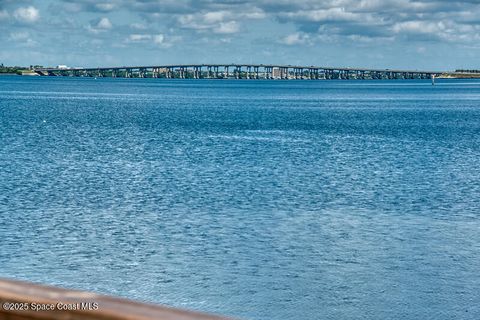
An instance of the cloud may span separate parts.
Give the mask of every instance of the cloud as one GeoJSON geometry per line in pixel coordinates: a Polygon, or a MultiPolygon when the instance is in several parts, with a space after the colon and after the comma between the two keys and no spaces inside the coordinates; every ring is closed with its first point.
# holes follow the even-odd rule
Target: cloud
{"type": "Polygon", "coordinates": [[[19,31],[21,32],[11,32],[9,38],[10,40],[14,41],[18,41],[25,40],[29,38],[29,33],[24,31],[19,31]]]}
{"type": "Polygon", "coordinates": [[[140,23],[132,23],[131,25],[130,23],[130,28],[140,30],[146,30],[147,28],[148,27],[144,24],[140,23]]]}
{"type": "Polygon", "coordinates": [[[208,32],[225,34],[236,33],[241,30],[241,25],[251,20],[266,19],[267,15],[263,10],[255,5],[253,1],[248,0],[244,1],[234,0],[223,1],[215,0],[185,0],[181,1],[175,0],[114,0],[98,2],[95,0],[77,0],[73,4],[68,0],[63,0],[64,10],[75,11],[97,12],[108,11],[128,11],[129,13],[136,14],[151,23],[168,25],[168,26],[192,30],[199,32],[208,32]]]}
{"type": "Polygon", "coordinates": [[[0,10],[0,21],[5,20],[7,20],[9,17],[9,13],[5,10],[0,10]]]}
{"type": "Polygon", "coordinates": [[[291,34],[290,34],[286,36],[280,40],[280,43],[287,45],[293,45],[304,44],[308,42],[310,37],[308,35],[301,33],[297,33],[299,32],[291,34]]]}
{"type": "Polygon", "coordinates": [[[142,41],[149,40],[151,39],[151,35],[147,34],[131,34],[130,36],[129,34],[128,40],[132,42],[138,42],[142,41]]]}
{"type": "Polygon", "coordinates": [[[20,22],[27,23],[33,23],[39,20],[40,17],[39,10],[32,6],[28,6],[30,7],[21,7],[15,10],[13,13],[14,18],[20,22]]]}
{"type": "Polygon", "coordinates": [[[90,23],[87,27],[87,30],[91,32],[96,34],[110,30],[113,26],[109,19],[105,17],[103,17],[98,19],[90,21],[90,23]]]}
{"type": "MultiPolygon", "coordinates": [[[[431,35],[430,39],[440,41],[462,41],[469,36],[475,38],[479,33],[478,26],[480,22],[480,2],[476,0],[332,0],[220,0],[111,0],[107,1],[87,0],[77,0],[74,5],[86,11],[103,12],[107,11],[124,10],[139,15],[151,23],[204,33],[232,34],[241,32],[249,20],[255,19],[259,20],[264,19],[278,23],[293,25],[298,33],[311,35],[311,39],[316,37],[320,39],[333,37],[349,39],[353,37],[378,39],[396,37],[400,39],[419,39],[419,35],[431,35]],[[426,27],[427,31],[411,30],[415,23],[426,27]],[[444,22],[449,28],[436,28],[435,23],[444,22]],[[433,26],[437,35],[428,31],[433,26]],[[463,28],[469,24],[470,29],[463,28]]],[[[65,4],[72,5],[68,0],[62,0],[65,4]]]]}
{"type": "Polygon", "coordinates": [[[159,34],[157,35],[153,35],[152,38],[154,43],[160,45],[160,44],[164,44],[164,42],[165,38],[163,34],[159,34]]]}
{"type": "Polygon", "coordinates": [[[228,22],[222,22],[217,26],[214,29],[213,27],[213,31],[216,33],[223,34],[230,34],[239,32],[240,28],[238,23],[235,21],[230,21],[228,22]]]}
{"type": "Polygon", "coordinates": [[[471,41],[480,37],[480,29],[477,27],[469,25],[459,24],[449,21],[405,21],[393,25],[392,29],[394,32],[410,39],[441,41],[447,42],[464,41],[471,41]]]}
{"type": "Polygon", "coordinates": [[[109,19],[104,17],[103,16],[98,22],[96,26],[97,29],[102,29],[107,30],[112,28],[112,25],[109,19]]]}
{"type": "MultiPolygon", "coordinates": [[[[287,23],[295,25],[300,32],[307,33],[318,39],[326,38],[342,40],[342,36],[346,39],[389,39],[421,41],[425,40],[443,42],[458,42],[479,38],[480,30],[478,24],[480,20],[480,1],[405,0],[355,0],[293,1],[289,2],[280,0],[275,2],[265,0],[261,0],[260,7],[274,17],[281,23],[287,23]]],[[[295,41],[292,35],[286,42],[295,41]]]]}
{"type": "Polygon", "coordinates": [[[166,48],[171,47],[175,41],[180,40],[177,38],[173,37],[169,40],[171,41],[166,41],[166,38],[164,34],[130,34],[125,41],[125,42],[130,43],[150,43],[155,45],[158,46],[166,48]]]}
{"type": "Polygon", "coordinates": [[[240,31],[240,25],[235,19],[237,16],[228,11],[213,11],[209,12],[199,13],[194,14],[180,15],[177,20],[178,23],[181,28],[195,30],[201,32],[211,32],[221,34],[231,34],[236,33],[240,31]]]}
{"type": "Polygon", "coordinates": [[[394,24],[392,28],[394,32],[399,33],[411,33],[416,34],[420,33],[431,34],[438,34],[442,32],[445,28],[445,24],[441,22],[419,21],[407,21],[403,22],[394,24]]]}
{"type": "Polygon", "coordinates": [[[90,12],[102,12],[100,13],[115,11],[113,10],[120,9],[123,5],[123,1],[119,0],[100,1],[96,0],[77,0],[73,2],[70,0],[62,0],[63,3],[61,5],[66,11],[73,12],[79,12],[83,11],[90,12]]]}
{"type": "Polygon", "coordinates": [[[230,13],[227,11],[217,11],[215,12],[208,12],[203,15],[203,20],[207,23],[216,23],[224,21],[230,13]]]}
{"type": "Polygon", "coordinates": [[[368,14],[363,14],[352,12],[346,11],[345,8],[331,8],[327,9],[323,9],[304,11],[300,11],[292,13],[285,13],[280,16],[289,20],[306,21],[317,22],[330,23],[350,21],[357,21],[372,20],[372,17],[368,14]]]}
{"type": "Polygon", "coordinates": [[[15,42],[22,46],[27,47],[33,47],[37,45],[37,41],[34,40],[30,38],[30,34],[28,32],[24,31],[20,31],[16,32],[11,32],[9,35],[8,40],[11,41],[15,42]]]}
{"type": "Polygon", "coordinates": [[[114,10],[116,8],[116,4],[114,3],[97,3],[93,5],[100,11],[104,12],[108,12],[114,10]]]}

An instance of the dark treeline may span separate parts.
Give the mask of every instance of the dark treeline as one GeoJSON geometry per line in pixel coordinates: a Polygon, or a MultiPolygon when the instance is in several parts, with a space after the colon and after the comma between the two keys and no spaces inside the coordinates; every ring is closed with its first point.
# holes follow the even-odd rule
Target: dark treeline
{"type": "Polygon", "coordinates": [[[28,67],[18,66],[5,66],[2,62],[0,65],[0,74],[20,74],[23,72],[21,71],[31,70],[36,67],[42,67],[40,66],[32,66],[28,67]]]}
{"type": "Polygon", "coordinates": [[[463,73],[480,73],[480,70],[470,70],[462,69],[458,69],[454,72],[463,73]]]}

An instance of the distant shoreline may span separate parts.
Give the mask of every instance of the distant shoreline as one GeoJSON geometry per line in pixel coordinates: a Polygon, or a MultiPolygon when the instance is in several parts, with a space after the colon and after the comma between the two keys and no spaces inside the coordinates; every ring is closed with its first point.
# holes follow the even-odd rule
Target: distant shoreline
{"type": "Polygon", "coordinates": [[[39,76],[39,75],[33,72],[27,72],[23,71],[20,73],[0,73],[0,76],[39,76]]]}
{"type": "Polygon", "coordinates": [[[480,73],[446,73],[436,77],[439,79],[480,79],[480,73]]]}

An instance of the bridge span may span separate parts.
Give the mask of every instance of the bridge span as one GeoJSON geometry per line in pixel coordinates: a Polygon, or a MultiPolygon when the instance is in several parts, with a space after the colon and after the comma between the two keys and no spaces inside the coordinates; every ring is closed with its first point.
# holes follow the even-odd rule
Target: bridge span
{"type": "Polygon", "coordinates": [[[391,69],[345,68],[308,66],[253,64],[180,64],[178,65],[136,66],[81,68],[68,68],[64,67],[50,68],[35,68],[34,72],[42,76],[98,77],[148,78],[187,79],[306,79],[316,80],[320,79],[324,80],[337,79],[357,79],[361,80],[374,79],[429,79],[445,72],[438,71],[403,70],[391,69]]]}

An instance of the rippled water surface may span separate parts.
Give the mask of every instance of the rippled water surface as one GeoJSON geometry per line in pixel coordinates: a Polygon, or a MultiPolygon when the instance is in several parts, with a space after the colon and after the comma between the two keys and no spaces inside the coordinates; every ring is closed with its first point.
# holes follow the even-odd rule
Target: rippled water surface
{"type": "Polygon", "coordinates": [[[427,81],[234,81],[130,79],[91,79],[0,77],[0,277],[16,278],[250,319],[480,319],[480,82],[471,80],[441,81],[434,87],[427,81]]]}

